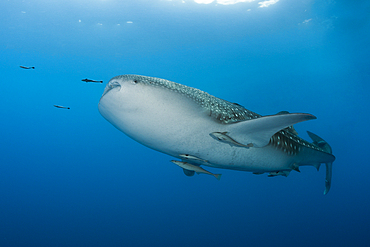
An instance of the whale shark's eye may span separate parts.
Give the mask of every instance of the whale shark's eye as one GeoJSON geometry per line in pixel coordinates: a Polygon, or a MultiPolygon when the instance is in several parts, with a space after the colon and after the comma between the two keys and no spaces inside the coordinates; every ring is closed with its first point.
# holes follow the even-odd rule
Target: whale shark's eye
{"type": "Polygon", "coordinates": [[[138,80],[133,80],[132,82],[133,84],[137,84],[138,82],[138,80]]]}

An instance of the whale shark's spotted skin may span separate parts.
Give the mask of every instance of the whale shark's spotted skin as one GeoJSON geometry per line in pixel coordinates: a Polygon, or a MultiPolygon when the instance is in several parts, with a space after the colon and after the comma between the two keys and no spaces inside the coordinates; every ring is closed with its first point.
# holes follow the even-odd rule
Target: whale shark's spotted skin
{"type": "MultiPolygon", "coordinates": [[[[121,75],[112,78],[106,87],[99,103],[99,110],[104,117],[120,130],[135,140],[151,148],[189,162],[185,167],[192,167],[191,165],[203,165],[227,169],[250,171],[256,174],[267,172],[272,176],[280,175],[287,176],[291,170],[299,171],[299,165],[311,165],[317,168],[324,162],[327,168],[325,195],[329,190],[331,182],[331,167],[335,158],[331,153],[331,147],[319,137],[309,132],[310,136],[315,138],[313,144],[297,136],[292,125],[299,122],[316,118],[310,114],[292,113],[283,112],[269,116],[263,116],[246,109],[241,105],[218,98],[200,90],[167,80],[158,78],[135,75],[121,75]],[[210,133],[226,133],[231,139],[250,148],[237,147],[214,139],[210,133]],[[197,159],[183,159],[184,155],[188,157],[197,157],[197,159]]],[[[184,170],[185,174],[189,175],[195,174],[184,170]]]]}
{"type": "Polygon", "coordinates": [[[114,80],[116,79],[120,80],[130,79],[134,80],[138,83],[140,83],[163,88],[171,90],[178,93],[182,94],[191,99],[209,111],[210,115],[222,123],[226,124],[260,117],[262,116],[246,109],[238,104],[229,102],[216,97],[198,89],[190,87],[164,79],[143,76],[133,75],[121,75],[113,78],[110,80],[114,80]]]}

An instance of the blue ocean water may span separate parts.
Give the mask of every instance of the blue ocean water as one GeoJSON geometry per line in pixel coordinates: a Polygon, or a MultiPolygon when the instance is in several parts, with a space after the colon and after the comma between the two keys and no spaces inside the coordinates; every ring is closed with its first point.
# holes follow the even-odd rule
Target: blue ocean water
{"type": "Polygon", "coordinates": [[[238,1],[148,0],[123,1],[115,0],[13,0],[0,2],[0,54],[1,88],[0,107],[1,123],[0,184],[0,246],[369,246],[370,212],[368,144],[370,60],[370,5],[368,1],[323,0],[238,1]],[[110,78],[122,74],[138,74],[163,78],[197,88],[232,102],[236,102],[257,113],[267,115],[283,111],[313,113],[318,119],[294,125],[300,136],[309,140],[306,130],[314,132],[330,143],[335,157],[331,192],[324,196],[325,168],[302,167],[300,173],[293,172],[287,177],[256,176],[251,173],[208,168],[213,172],[223,174],[220,181],[205,175],[186,177],[180,168],[169,162],[171,157],[149,149],[132,140],[116,129],[99,114],[97,104],[106,84],[110,78]],[[104,80],[103,84],[81,82],[85,78],[104,80]],[[53,104],[67,106],[70,110],[54,108],[53,104]],[[20,66],[35,66],[34,70],[23,70],[20,66]]]}

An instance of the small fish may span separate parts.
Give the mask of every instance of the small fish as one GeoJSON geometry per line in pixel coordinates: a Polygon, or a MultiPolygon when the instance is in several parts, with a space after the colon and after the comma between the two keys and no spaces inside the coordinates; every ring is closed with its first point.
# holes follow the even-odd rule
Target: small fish
{"type": "Polygon", "coordinates": [[[208,163],[208,161],[203,159],[199,158],[198,157],[187,154],[180,154],[179,156],[182,158],[192,160],[200,161],[206,163],[208,163]]]}
{"type": "Polygon", "coordinates": [[[244,147],[246,148],[253,147],[253,145],[254,144],[250,143],[246,145],[240,143],[236,141],[229,136],[228,137],[227,132],[213,132],[209,134],[211,137],[219,141],[229,144],[231,146],[244,147]]]}
{"type": "Polygon", "coordinates": [[[171,160],[171,162],[177,165],[186,170],[193,171],[197,173],[198,174],[202,173],[205,174],[211,175],[215,177],[216,179],[220,180],[221,176],[221,174],[214,174],[210,172],[207,171],[199,166],[197,166],[190,164],[186,162],[179,161],[173,160],[171,160]]]}
{"type": "Polygon", "coordinates": [[[29,67],[23,66],[19,66],[20,68],[27,69],[35,69],[35,67],[29,67]]]}
{"type": "Polygon", "coordinates": [[[90,82],[100,83],[104,83],[103,82],[102,80],[93,80],[89,79],[85,78],[87,79],[83,79],[81,80],[87,83],[90,82]]]}
{"type": "Polygon", "coordinates": [[[64,109],[70,109],[70,107],[67,107],[58,105],[54,105],[54,107],[64,109]]]}

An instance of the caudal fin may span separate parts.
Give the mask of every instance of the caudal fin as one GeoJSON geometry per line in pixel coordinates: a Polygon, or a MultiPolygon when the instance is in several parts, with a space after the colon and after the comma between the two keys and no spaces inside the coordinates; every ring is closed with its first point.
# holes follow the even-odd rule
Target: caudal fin
{"type": "MultiPolygon", "coordinates": [[[[332,154],[332,149],[328,143],[320,137],[315,134],[311,132],[307,131],[308,134],[313,141],[313,144],[317,146],[327,153],[332,154]]],[[[325,163],[326,167],[326,171],[325,188],[324,195],[326,195],[329,191],[331,186],[332,172],[332,163],[334,162],[327,162],[329,163],[325,163]]]]}
{"type": "Polygon", "coordinates": [[[332,170],[332,162],[328,163],[326,163],[326,171],[325,188],[324,195],[326,195],[329,191],[331,186],[332,170]]]}

